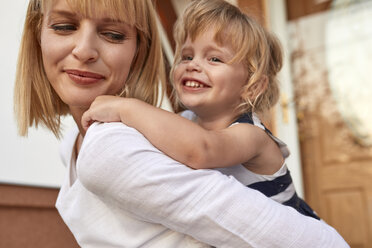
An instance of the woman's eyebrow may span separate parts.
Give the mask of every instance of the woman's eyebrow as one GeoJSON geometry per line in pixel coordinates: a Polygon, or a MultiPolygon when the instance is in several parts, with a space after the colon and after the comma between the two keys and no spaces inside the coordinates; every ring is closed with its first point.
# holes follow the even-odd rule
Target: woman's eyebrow
{"type": "Polygon", "coordinates": [[[114,18],[107,17],[103,17],[105,18],[99,19],[99,20],[106,23],[113,23],[124,24],[128,24],[122,20],[114,18]]]}
{"type": "MultiPolygon", "coordinates": [[[[65,10],[52,10],[49,15],[56,16],[64,16],[74,18],[72,17],[76,17],[79,15],[75,12],[73,12],[65,10]]],[[[104,17],[100,18],[99,16],[95,19],[102,21],[102,22],[119,23],[125,23],[125,22],[119,19],[110,17],[104,17]]]]}
{"type": "Polygon", "coordinates": [[[64,10],[52,10],[49,15],[50,16],[62,16],[66,17],[75,18],[77,17],[77,14],[73,12],[71,12],[64,10]]]}
{"type": "MultiPolygon", "coordinates": [[[[77,13],[64,10],[52,10],[49,15],[49,16],[56,17],[60,16],[70,18],[77,18],[78,16],[78,14],[77,13]]],[[[107,17],[99,18],[98,16],[97,20],[104,23],[121,24],[128,24],[122,20],[120,20],[116,18],[107,17]]]]}

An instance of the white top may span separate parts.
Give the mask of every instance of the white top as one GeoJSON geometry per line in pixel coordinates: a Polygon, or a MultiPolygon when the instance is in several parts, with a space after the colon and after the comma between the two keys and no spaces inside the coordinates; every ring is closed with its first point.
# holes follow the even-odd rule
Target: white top
{"type": "MultiPolygon", "coordinates": [[[[245,187],[234,178],[226,176],[215,170],[193,170],[171,159],[155,148],[137,131],[121,123],[110,123],[98,124],[94,123],[89,129],[84,139],[77,162],[77,177],[72,186],[68,174],[60,192],[56,205],[62,217],[82,247],[163,247],[198,247],[202,245],[186,235],[217,247],[237,248],[242,247],[302,247],[319,247],[336,248],[349,247],[333,228],[322,222],[302,215],[292,208],[276,203],[257,191],[245,187]]],[[[71,171],[71,158],[74,140],[70,139],[62,150],[69,169],[71,171]]]]}
{"type": "Polygon", "coordinates": [[[203,244],[184,234],[173,231],[159,224],[145,222],[128,211],[122,210],[115,204],[107,204],[98,197],[87,190],[82,184],[76,174],[75,165],[75,156],[73,148],[78,134],[78,129],[74,128],[64,139],[61,145],[61,157],[69,172],[66,177],[58,196],[56,206],[63,219],[74,235],[77,241],[81,247],[98,248],[123,247],[191,247],[211,247],[208,245],[203,244]]]}

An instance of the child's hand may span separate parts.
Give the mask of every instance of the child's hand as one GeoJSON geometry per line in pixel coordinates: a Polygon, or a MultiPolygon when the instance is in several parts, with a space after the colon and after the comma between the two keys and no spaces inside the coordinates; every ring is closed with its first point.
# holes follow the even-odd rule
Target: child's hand
{"type": "Polygon", "coordinates": [[[89,109],[83,114],[81,122],[84,130],[87,130],[90,125],[95,121],[104,122],[117,122],[121,121],[120,114],[120,106],[124,103],[125,99],[121,97],[115,96],[98,96],[92,103],[89,109]]]}

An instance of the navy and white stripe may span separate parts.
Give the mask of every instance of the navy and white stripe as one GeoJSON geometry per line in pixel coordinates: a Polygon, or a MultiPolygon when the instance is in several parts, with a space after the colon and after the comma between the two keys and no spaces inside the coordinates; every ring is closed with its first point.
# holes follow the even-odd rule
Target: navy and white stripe
{"type": "Polygon", "coordinates": [[[244,113],[246,114],[242,114],[233,124],[242,123],[246,123],[254,125],[264,130],[278,145],[281,151],[284,158],[287,158],[290,154],[290,153],[286,144],[278,138],[272,134],[270,130],[265,127],[259,118],[255,113],[244,113]]]}
{"type": "MultiPolygon", "coordinates": [[[[249,170],[241,164],[223,168],[214,168],[217,170],[226,175],[233,177],[243,184],[248,186],[261,192],[270,198],[284,205],[293,207],[302,214],[319,219],[311,208],[301,199],[297,196],[293,182],[288,169],[284,161],[284,163],[281,168],[275,173],[271,175],[265,175],[257,174],[249,170]]],[[[262,123],[256,114],[247,113],[240,116],[232,125],[243,123],[247,123],[262,128],[278,145],[284,158],[289,157],[289,151],[286,144],[272,134],[262,123]]],[[[180,115],[190,120],[196,121],[196,116],[191,110],[186,110],[180,115]]]]}
{"type": "MultiPolygon", "coordinates": [[[[257,190],[274,200],[285,205],[290,206],[294,208],[301,213],[308,216],[318,219],[320,219],[308,205],[302,199],[297,196],[293,182],[291,177],[290,172],[287,168],[286,164],[284,163],[281,169],[270,178],[270,176],[258,175],[257,173],[256,181],[246,184],[250,188],[257,190]]],[[[289,155],[289,151],[286,144],[272,134],[271,131],[266,128],[259,119],[257,115],[253,113],[245,113],[238,118],[233,124],[242,123],[246,123],[254,125],[262,129],[276,142],[280,149],[284,158],[287,158],[289,155]]]]}

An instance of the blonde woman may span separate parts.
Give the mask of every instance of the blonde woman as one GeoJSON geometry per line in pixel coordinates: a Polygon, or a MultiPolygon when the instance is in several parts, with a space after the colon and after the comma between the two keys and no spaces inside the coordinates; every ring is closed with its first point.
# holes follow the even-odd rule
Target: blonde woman
{"type": "Polygon", "coordinates": [[[96,97],[102,95],[114,95],[136,98],[153,105],[158,101],[158,82],[164,82],[164,71],[160,44],[156,26],[154,9],[150,0],[107,0],[103,1],[53,0],[31,0],[28,8],[20,52],[15,89],[15,107],[21,135],[26,135],[29,126],[43,124],[58,137],[60,133],[60,116],[68,114],[72,115],[76,123],[76,129],[71,131],[62,141],[61,154],[68,171],[57,200],[56,207],[81,247],[204,247],[210,245],[221,247],[328,247],[345,247],[342,239],[335,230],[325,224],[299,214],[294,210],[280,205],[216,171],[192,170],[167,157],[151,145],[139,132],[120,123],[93,125],[86,134],[81,124],[81,117],[96,97]]]}

